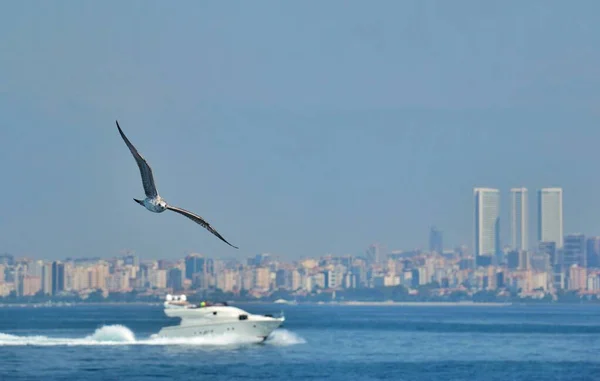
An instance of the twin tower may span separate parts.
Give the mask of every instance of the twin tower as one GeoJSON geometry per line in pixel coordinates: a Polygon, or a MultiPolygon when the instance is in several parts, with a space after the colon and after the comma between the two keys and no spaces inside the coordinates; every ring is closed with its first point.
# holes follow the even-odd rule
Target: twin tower
{"type": "MultiPolygon", "coordinates": [[[[477,257],[482,256],[495,257],[501,253],[500,234],[500,190],[490,188],[474,188],[474,229],[474,252],[477,257]]],[[[544,188],[537,191],[537,242],[554,242],[557,249],[562,248],[563,244],[563,219],[562,188],[544,188]]],[[[510,225],[511,237],[511,250],[529,250],[528,231],[529,227],[528,216],[528,192],[526,188],[512,188],[511,193],[510,225]]]]}

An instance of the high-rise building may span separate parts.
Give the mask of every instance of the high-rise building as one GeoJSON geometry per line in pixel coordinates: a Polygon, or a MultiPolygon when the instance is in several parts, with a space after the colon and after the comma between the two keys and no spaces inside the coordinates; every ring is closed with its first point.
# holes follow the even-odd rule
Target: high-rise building
{"type": "Polygon", "coordinates": [[[538,248],[538,252],[547,256],[548,257],[549,265],[552,266],[559,264],[558,256],[557,255],[556,242],[540,242],[538,248]]]}
{"type": "Polygon", "coordinates": [[[515,250],[511,251],[507,254],[507,265],[508,269],[515,270],[519,267],[519,262],[520,258],[519,251],[515,250]]]}
{"type": "Polygon", "coordinates": [[[205,262],[205,269],[206,273],[210,275],[214,275],[215,274],[214,265],[214,260],[211,258],[207,258],[205,262]]]}
{"type": "Polygon", "coordinates": [[[562,265],[564,269],[568,269],[573,265],[577,265],[581,267],[586,267],[586,243],[585,236],[580,233],[575,234],[570,234],[565,236],[564,243],[562,258],[562,265]]]}
{"type": "Polygon", "coordinates": [[[0,264],[6,266],[12,266],[15,264],[14,257],[13,255],[6,253],[0,255],[0,264]]]}
{"type": "Polygon", "coordinates": [[[504,272],[502,271],[498,271],[496,274],[496,284],[498,288],[503,288],[504,286],[504,272]]]}
{"type": "Polygon", "coordinates": [[[528,250],[528,208],[527,197],[528,193],[526,188],[513,188],[511,191],[511,243],[512,249],[523,251],[528,250]]]}
{"type": "Polygon", "coordinates": [[[474,243],[476,257],[484,256],[488,256],[493,258],[501,252],[499,232],[500,234],[499,219],[499,190],[487,188],[474,188],[474,201],[475,207],[474,220],[475,224],[474,229],[475,242],[474,243]]]}
{"type": "Polygon", "coordinates": [[[587,258],[587,268],[600,268],[600,237],[591,237],[587,239],[587,250],[586,254],[587,258]]]}
{"type": "Polygon", "coordinates": [[[52,263],[44,263],[44,264],[42,268],[42,289],[43,293],[48,295],[52,294],[52,290],[53,280],[52,273],[53,267],[52,263]]]}
{"type": "Polygon", "coordinates": [[[151,287],[162,288],[168,287],[167,286],[167,270],[154,269],[150,269],[148,273],[148,281],[151,287]]]}
{"type": "Polygon", "coordinates": [[[382,261],[381,254],[381,249],[380,245],[375,243],[375,244],[370,245],[366,252],[366,256],[368,260],[372,263],[374,263],[378,264],[382,261]]]}
{"type": "Polygon", "coordinates": [[[52,295],[56,295],[65,289],[65,266],[63,263],[54,261],[52,264],[52,295]]]}
{"type": "Polygon", "coordinates": [[[29,263],[27,267],[27,275],[35,277],[42,277],[42,270],[44,263],[42,260],[37,260],[29,263]]]}
{"type": "Polygon", "coordinates": [[[530,261],[531,269],[536,271],[547,272],[551,269],[550,261],[550,257],[545,253],[541,253],[537,252],[539,253],[533,253],[530,257],[530,261]]]}
{"type": "Polygon", "coordinates": [[[25,275],[21,283],[20,284],[22,289],[18,291],[22,291],[21,295],[25,296],[29,296],[34,295],[41,290],[41,277],[25,275]]]}
{"type": "Polygon", "coordinates": [[[270,272],[268,268],[266,267],[258,267],[254,269],[254,287],[265,291],[269,290],[270,286],[270,272]]]}
{"type": "Polygon", "coordinates": [[[173,268],[168,271],[167,276],[167,286],[168,288],[172,288],[174,291],[178,291],[183,289],[183,274],[180,268],[173,268]]]}
{"type": "Polygon", "coordinates": [[[573,265],[568,268],[568,277],[567,282],[569,290],[585,290],[587,285],[587,273],[586,268],[577,265],[573,265]]]}
{"type": "Polygon", "coordinates": [[[137,267],[139,267],[139,257],[135,255],[127,255],[123,257],[123,260],[125,265],[129,265],[137,267]]]}
{"type": "Polygon", "coordinates": [[[529,252],[525,250],[521,250],[520,252],[519,250],[519,263],[518,268],[521,270],[529,270],[530,268],[530,256],[529,252]]]}
{"type": "Polygon", "coordinates": [[[442,232],[435,227],[432,227],[430,231],[429,242],[429,248],[430,252],[435,252],[438,254],[442,254],[443,252],[443,237],[442,232]]]}
{"type": "Polygon", "coordinates": [[[562,188],[543,188],[538,191],[538,242],[556,242],[556,248],[559,249],[563,247],[563,217],[562,188]]]}
{"type": "Polygon", "coordinates": [[[195,274],[200,273],[205,274],[205,259],[203,256],[196,254],[190,254],[185,259],[185,278],[192,280],[195,274]]]}

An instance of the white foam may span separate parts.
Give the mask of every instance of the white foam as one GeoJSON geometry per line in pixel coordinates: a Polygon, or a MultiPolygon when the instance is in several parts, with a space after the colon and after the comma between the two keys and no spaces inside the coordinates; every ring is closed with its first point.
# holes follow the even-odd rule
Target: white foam
{"type": "Polygon", "coordinates": [[[131,344],[136,342],[133,332],[124,326],[118,325],[113,325],[109,326],[104,326],[96,330],[93,334],[83,338],[58,338],[38,335],[36,336],[19,336],[0,333],[0,346],[23,346],[27,345],[36,346],[55,346],[59,345],[66,346],[89,345],[108,345],[131,344]]]}
{"type": "MultiPolygon", "coordinates": [[[[120,325],[110,325],[99,328],[91,335],[81,338],[60,338],[37,335],[38,336],[20,336],[0,333],[0,346],[84,346],[107,345],[186,345],[209,346],[236,346],[256,343],[261,341],[254,338],[241,337],[234,334],[225,335],[187,338],[159,338],[154,335],[147,339],[137,339],[132,331],[127,327],[120,325]]],[[[304,343],[303,339],[287,330],[278,329],[271,334],[265,343],[269,344],[283,346],[304,343]]]]}
{"type": "Polygon", "coordinates": [[[272,332],[270,336],[267,338],[266,343],[274,345],[283,346],[302,344],[307,343],[304,339],[292,332],[284,329],[279,329],[272,332]]]}
{"type": "Polygon", "coordinates": [[[84,340],[95,342],[122,342],[131,343],[136,341],[135,336],[131,330],[126,327],[122,325],[111,325],[107,326],[104,326],[96,330],[93,335],[88,336],[84,340]]]}
{"type": "Polygon", "coordinates": [[[212,346],[234,346],[252,344],[260,342],[260,339],[255,338],[241,337],[234,334],[223,334],[225,335],[214,336],[196,337],[186,338],[182,337],[174,338],[159,338],[153,335],[149,339],[140,343],[150,345],[189,345],[212,346]]]}

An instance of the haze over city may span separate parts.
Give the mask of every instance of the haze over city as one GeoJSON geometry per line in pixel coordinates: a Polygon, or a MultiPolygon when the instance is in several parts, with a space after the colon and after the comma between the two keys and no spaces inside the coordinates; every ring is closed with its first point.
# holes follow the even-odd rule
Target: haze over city
{"type": "Polygon", "coordinates": [[[319,13],[291,3],[228,4],[181,2],[177,8],[154,3],[9,3],[0,17],[1,49],[13,53],[0,57],[0,167],[3,205],[0,220],[0,252],[37,258],[110,257],[131,249],[142,258],[180,258],[191,252],[241,259],[264,251],[289,259],[333,253],[341,255],[361,253],[374,241],[391,249],[427,248],[429,229],[433,224],[443,231],[447,247],[473,244],[473,187],[489,187],[501,190],[501,243],[510,243],[509,190],[515,187],[529,188],[530,241],[535,243],[535,190],[546,187],[563,187],[564,233],[600,234],[597,144],[600,139],[598,100],[600,42],[594,2],[585,2],[590,12],[580,12],[565,2],[518,2],[519,13],[497,4],[462,3],[335,2],[319,3],[319,13]],[[241,249],[234,251],[194,224],[176,215],[150,215],[131,200],[143,194],[139,174],[113,123],[116,118],[153,167],[160,191],[173,204],[187,207],[204,217],[241,249]]]}
{"type": "Polygon", "coordinates": [[[0,380],[62,379],[105,380],[189,379],[234,380],[406,380],[565,381],[597,379],[600,372],[600,159],[600,2],[541,0],[492,2],[432,0],[326,1],[55,1],[3,2],[0,20],[0,380]]]}

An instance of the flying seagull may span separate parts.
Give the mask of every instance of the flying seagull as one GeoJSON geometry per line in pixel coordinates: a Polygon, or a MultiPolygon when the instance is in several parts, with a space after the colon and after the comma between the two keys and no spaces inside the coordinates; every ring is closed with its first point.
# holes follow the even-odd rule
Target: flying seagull
{"type": "Polygon", "coordinates": [[[201,217],[184,209],[168,205],[166,201],[158,194],[155,183],[152,170],[148,163],[138,152],[125,135],[119,125],[118,120],[116,122],[119,132],[135,159],[139,168],[146,197],[143,201],[134,198],[134,201],[143,206],[150,211],[156,213],[161,213],[168,209],[184,216],[201,225],[217,237],[229,245],[237,249],[239,248],[231,244],[224,238],[207,222],[201,217]]]}

